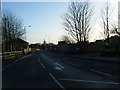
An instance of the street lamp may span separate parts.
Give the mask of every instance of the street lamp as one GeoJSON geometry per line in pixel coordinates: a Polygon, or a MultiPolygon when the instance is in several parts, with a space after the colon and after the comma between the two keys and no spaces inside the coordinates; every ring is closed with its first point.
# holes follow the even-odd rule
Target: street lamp
{"type": "MultiPolygon", "coordinates": [[[[29,26],[24,26],[25,34],[25,40],[27,41],[26,31],[26,27],[31,27],[31,25],[27,25],[29,26]]],[[[29,52],[29,44],[26,48],[26,52],[29,52]]]]}
{"type": "Polygon", "coordinates": [[[26,31],[26,27],[31,27],[31,25],[27,25],[29,26],[24,26],[25,34],[25,40],[27,40],[26,31]]]}

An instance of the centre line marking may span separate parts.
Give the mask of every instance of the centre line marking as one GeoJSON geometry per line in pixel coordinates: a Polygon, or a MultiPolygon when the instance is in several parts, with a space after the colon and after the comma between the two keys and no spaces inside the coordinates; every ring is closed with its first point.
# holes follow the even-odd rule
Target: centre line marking
{"type": "Polygon", "coordinates": [[[50,72],[49,74],[54,81],[56,82],[59,87],[64,89],[64,88],[55,78],[50,72]]]}
{"type": "Polygon", "coordinates": [[[84,80],[71,79],[58,79],[61,80],[71,81],[82,82],[91,83],[95,83],[108,84],[120,84],[120,83],[114,82],[106,82],[96,81],[84,80]]]}
{"type": "Polygon", "coordinates": [[[42,68],[46,68],[42,62],[41,65],[44,67],[42,68]]]}
{"type": "Polygon", "coordinates": [[[37,61],[40,62],[40,60],[37,61]]]}

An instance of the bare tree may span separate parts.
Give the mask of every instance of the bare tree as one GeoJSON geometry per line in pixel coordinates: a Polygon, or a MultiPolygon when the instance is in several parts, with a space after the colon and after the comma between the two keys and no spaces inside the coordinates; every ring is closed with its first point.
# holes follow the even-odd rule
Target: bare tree
{"type": "Polygon", "coordinates": [[[112,10],[109,2],[106,2],[105,5],[101,10],[101,15],[103,27],[103,31],[104,39],[108,39],[110,36],[110,16],[112,12],[112,10]]]}
{"type": "Polygon", "coordinates": [[[61,40],[66,42],[68,44],[72,44],[76,42],[73,40],[73,39],[66,35],[63,35],[61,38],[61,40]]]}
{"type": "Polygon", "coordinates": [[[83,1],[85,2],[71,2],[68,8],[68,11],[63,18],[64,22],[63,25],[65,26],[65,30],[69,32],[69,33],[77,42],[86,41],[88,40],[89,36],[89,32],[91,28],[90,24],[91,18],[92,8],[90,7],[90,3],[87,1],[83,1]]]}
{"type": "Polygon", "coordinates": [[[3,10],[3,13],[2,22],[3,20],[2,25],[3,30],[2,34],[4,46],[6,51],[13,51],[15,49],[14,44],[15,44],[14,40],[17,38],[21,38],[25,33],[25,29],[24,31],[22,20],[17,17],[9,10],[5,10],[4,12],[3,10]]]}
{"type": "Polygon", "coordinates": [[[120,36],[120,33],[117,28],[115,30],[118,35],[120,36]]]}
{"type": "Polygon", "coordinates": [[[110,33],[116,35],[120,36],[120,32],[119,32],[117,23],[115,21],[114,23],[113,21],[112,26],[110,33]]]}

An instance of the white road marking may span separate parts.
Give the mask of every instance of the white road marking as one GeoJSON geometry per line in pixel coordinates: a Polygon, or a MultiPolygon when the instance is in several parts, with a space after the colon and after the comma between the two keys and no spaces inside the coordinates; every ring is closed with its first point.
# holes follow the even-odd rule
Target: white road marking
{"type": "Polygon", "coordinates": [[[18,62],[19,60],[19,59],[15,61],[13,62],[18,62]]]}
{"type": "Polygon", "coordinates": [[[14,61],[14,62],[18,62],[16,61],[18,60],[14,61]]]}
{"type": "Polygon", "coordinates": [[[41,65],[44,67],[42,68],[46,68],[42,62],[41,65]]]}
{"type": "Polygon", "coordinates": [[[41,62],[41,58],[40,56],[38,61],[41,62]]]}
{"type": "Polygon", "coordinates": [[[113,77],[112,75],[102,72],[92,69],[89,69],[94,72],[95,72],[106,75],[106,76],[113,77]]]}
{"type": "Polygon", "coordinates": [[[37,61],[40,62],[40,60],[37,61]]]}
{"type": "Polygon", "coordinates": [[[59,67],[55,67],[55,69],[59,70],[63,70],[59,67]]]}
{"type": "Polygon", "coordinates": [[[14,63],[20,60],[18,59],[16,60],[13,62],[12,62],[5,67],[0,70],[1,71],[5,70],[7,68],[14,63]]]}
{"type": "Polygon", "coordinates": [[[29,56],[30,56],[32,55],[28,55],[23,57],[19,59],[18,59],[15,61],[7,65],[6,67],[2,68],[2,70],[0,70],[1,71],[5,70],[7,68],[14,63],[20,60],[21,59],[23,59],[29,56]]]}
{"type": "Polygon", "coordinates": [[[7,67],[2,68],[1,72],[2,71],[5,70],[7,68],[11,65],[13,64],[11,63],[6,66],[7,67]]]}
{"type": "Polygon", "coordinates": [[[71,79],[58,79],[60,80],[73,81],[80,82],[91,83],[95,83],[108,84],[120,84],[120,83],[112,82],[106,82],[96,81],[84,80],[71,79]]]}
{"type": "Polygon", "coordinates": [[[54,76],[50,73],[49,74],[54,81],[56,82],[59,87],[64,89],[64,87],[60,84],[61,83],[57,81],[54,76]]]}
{"type": "Polygon", "coordinates": [[[62,68],[63,68],[65,67],[61,65],[58,63],[54,63],[57,65],[62,68]]]}
{"type": "Polygon", "coordinates": [[[32,55],[28,55],[26,56],[25,56],[19,59],[23,59],[32,55]]]}

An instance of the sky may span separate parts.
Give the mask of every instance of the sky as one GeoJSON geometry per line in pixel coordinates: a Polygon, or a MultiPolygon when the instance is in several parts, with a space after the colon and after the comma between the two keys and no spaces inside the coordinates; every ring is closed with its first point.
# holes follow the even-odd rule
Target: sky
{"type": "MultiPolygon", "coordinates": [[[[2,8],[4,9],[8,9],[14,13],[15,13],[15,15],[21,18],[22,18],[25,28],[26,26],[27,34],[27,41],[30,43],[43,43],[44,39],[49,43],[53,43],[57,44],[60,39],[61,36],[66,34],[67,33],[64,29],[63,24],[62,26],[63,21],[61,17],[65,14],[68,8],[69,2],[30,2],[30,0],[26,0],[29,2],[18,2],[12,1],[14,2],[7,2],[9,1],[2,2],[2,8]],[[31,25],[31,27],[27,27],[30,25],[31,25]]],[[[92,22],[93,26],[93,30],[94,34],[91,38],[91,41],[94,41],[98,35],[98,31],[100,30],[96,31],[96,29],[101,26],[99,24],[98,26],[99,18],[99,11],[103,4],[102,2],[93,2],[96,9],[94,11],[95,14],[92,22]]],[[[113,4],[113,8],[117,11],[117,3],[118,1],[111,3],[113,4]]],[[[98,38],[100,38],[99,36],[98,38]]]]}

